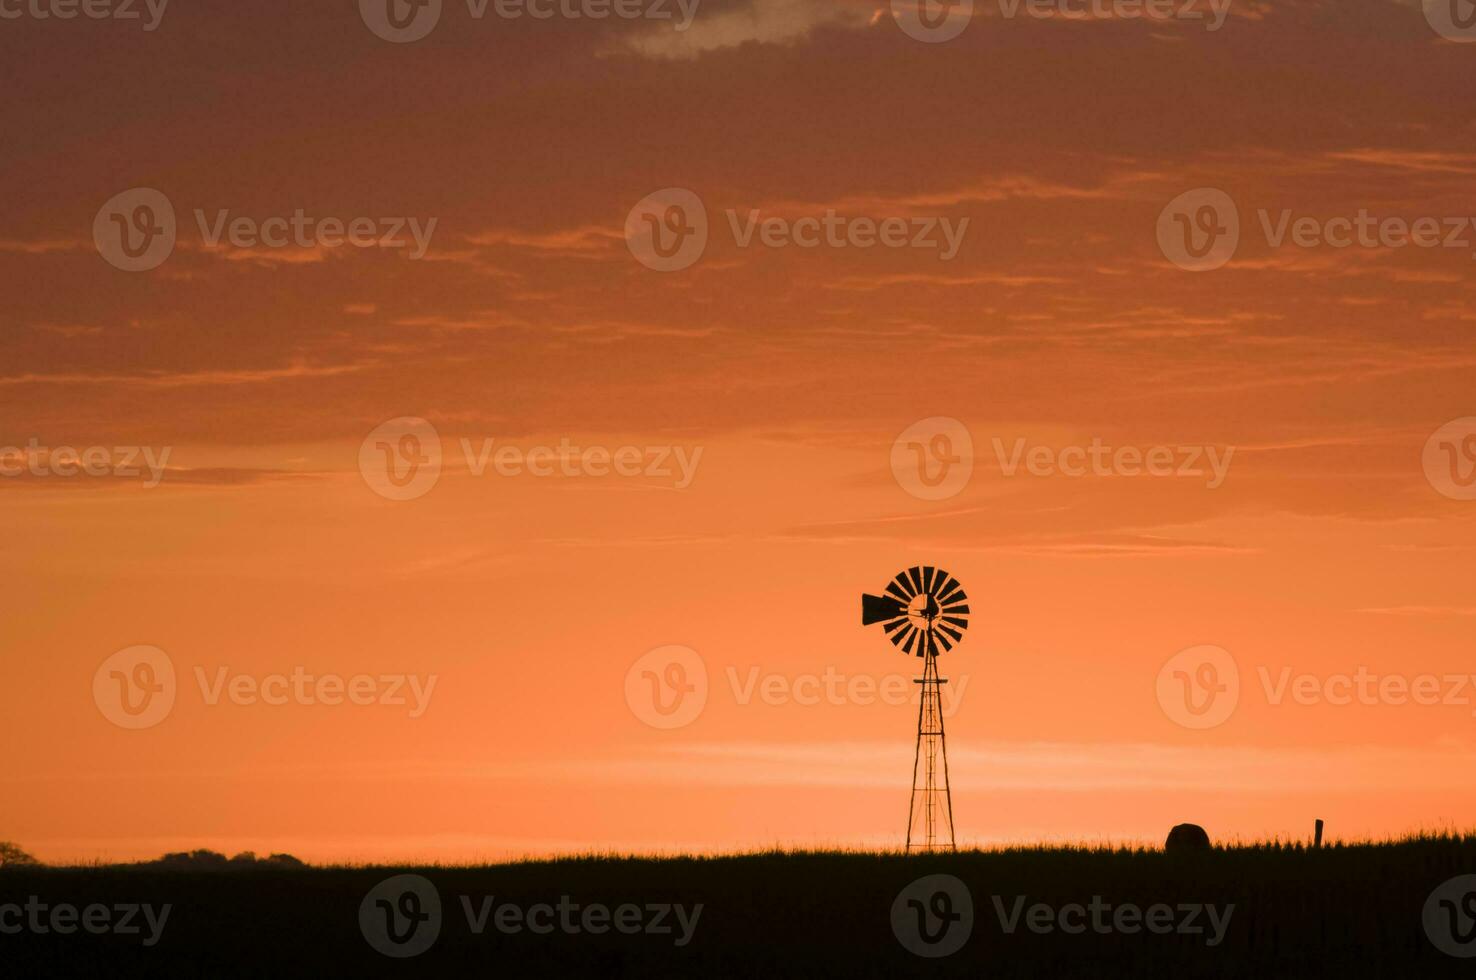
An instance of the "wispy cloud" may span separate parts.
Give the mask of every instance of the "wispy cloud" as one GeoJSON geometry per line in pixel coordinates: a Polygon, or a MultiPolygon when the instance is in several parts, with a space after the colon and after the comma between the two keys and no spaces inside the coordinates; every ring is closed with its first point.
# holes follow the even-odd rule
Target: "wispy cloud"
{"type": "Polygon", "coordinates": [[[673,30],[669,23],[659,23],[622,40],[612,51],[625,51],[649,58],[668,60],[694,59],[703,54],[746,44],[789,45],[803,41],[820,28],[862,29],[876,22],[877,11],[872,5],[854,0],[751,0],[716,11],[705,10],[683,31],[673,30]]]}

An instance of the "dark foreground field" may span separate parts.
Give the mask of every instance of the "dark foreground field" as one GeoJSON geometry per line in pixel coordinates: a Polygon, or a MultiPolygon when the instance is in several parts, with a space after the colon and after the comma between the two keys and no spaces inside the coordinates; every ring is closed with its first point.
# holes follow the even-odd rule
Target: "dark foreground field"
{"type": "Polygon", "coordinates": [[[61,975],[236,976],[870,976],[933,975],[989,977],[1432,977],[1476,974],[1476,962],[1440,950],[1476,953],[1476,892],[1451,878],[1476,873],[1476,837],[1317,849],[1263,847],[1226,849],[1185,857],[1154,852],[1055,850],[973,852],[931,857],[835,853],[773,854],[709,859],[581,859],[470,868],[320,868],[169,872],[146,866],[0,870],[0,975],[18,977],[61,975]]]}

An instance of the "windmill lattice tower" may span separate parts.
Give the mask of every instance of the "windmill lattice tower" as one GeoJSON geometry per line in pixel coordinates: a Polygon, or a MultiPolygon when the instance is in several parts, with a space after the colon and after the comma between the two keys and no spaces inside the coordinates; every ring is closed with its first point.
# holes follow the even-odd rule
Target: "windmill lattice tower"
{"type": "Polygon", "coordinates": [[[936,657],[960,641],[968,625],[969,608],[963,587],[945,571],[928,566],[914,566],[898,574],[880,596],[862,594],[862,625],[881,624],[886,637],[903,652],[924,658],[923,676],[913,682],[921,685],[916,747],[906,843],[906,851],[956,850],[940,686],[948,681],[938,676],[936,657]]]}

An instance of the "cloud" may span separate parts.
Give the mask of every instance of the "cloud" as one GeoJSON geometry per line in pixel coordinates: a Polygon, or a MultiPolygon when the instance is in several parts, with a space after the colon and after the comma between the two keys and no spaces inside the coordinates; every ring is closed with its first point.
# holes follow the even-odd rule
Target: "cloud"
{"type": "Polygon", "coordinates": [[[149,388],[171,388],[200,386],[257,384],[277,381],[327,377],[358,372],[370,366],[368,362],[334,365],[308,365],[302,362],[295,362],[286,367],[259,369],[212,369],[169,374],[160,372],[135,375],[58,372],[53,374],[31,373],[0,377],[0,386],[37,385],[114,385],[149,388]]]}
{"type": "Polygon", "coordinates": [[[703,10],[685,31],[673,30],[670,22],[661,22],[623,41],[619,49],[649,58],[671,60],[694,59],[705,53],[747,44],[790,45],[806,40],[821,28],[862,29],[875,22],[878,13],[874,7],[851,0],[752,0],[715,12],[703,10]]]}
{"type": "Polygon", "coordinates": [[[1073,280],[1061,276],[997,273],[985,273],[954,275],[926,273],[897,273],[872,276],[846,276],[823,284],[825,288],[850,291],[871,291],[887,287],[902,285],[947,287],[968,286],[1001,286],[1009,288],[1066,284],[1073,280]]]}
{"type": "Polygon", "coordinates": [[[1461,617],[1476,616],[1476,607],[1466,606],[1433,606],[1410,605],[1359,609],[1354,611],[1370,614],[1406,617],[1461,617]]]}
{"type": "MultiPolygon", "coordinates": [[[[285,480],[299,480],[319,478],[325,474],[265,468],[234,467],[190,468],[165,467],[157,477],[140,463],[134,475],[121,475],[111,472],[98,476],[84,476],[77,474],[65,477],[45,473],[38,475],[27,470],[0,480],[0,488],[25,488],[35,490],[99,490],[116,488],[120,485],[146,484],[150,490],[181,486],[204,487],[239,487],[254,486],[285,480]]],[[[12,465],[19,460],[13,458],[8,461],[12,465]]]]}
{"type": "Polygon", "coordinates": [[[1327,153],[1328,158],[1334,161],[1345,161],[1410,172],[1451,174],[1462,176],[1476,176],[1476,154],[1456,153],[1438,151],[1406,150],[1391,148],[1362,148],[1352,150],[1327,153]]]}
{"type": "Polygon", "coordinates": [[[0,252],[11,252],[34,255],[58,252],[77,251],[92,247],[91,243],[83,242],[79,240],[68,240],[55,239],[35,241],[0,240],[0,252]]]}
{"type": "Polygon", "coordinates": [[[494,229],[467,236],[467,241],[476,246],[506,246],[567,256],[585,256],[591,253],[605,252],[624,238],[620,229],[595,225],[586,225],[578,228],[543,233],[527,232],[503,229],[494,229]]]}

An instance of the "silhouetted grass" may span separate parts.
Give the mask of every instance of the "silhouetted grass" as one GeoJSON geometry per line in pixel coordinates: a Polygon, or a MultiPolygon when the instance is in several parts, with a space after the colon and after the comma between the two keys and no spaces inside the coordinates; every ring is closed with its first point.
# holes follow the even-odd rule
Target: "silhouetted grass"
{"type": "Polygon", "coordinates": [[[241,870],[168,870],[149,865],[18,869],[0,872],[0,905],[35,895],[47,903],[169,903],[175,906],[157,947],[116,935],[0,935],[5,973],[19,977],[67,972],[216,976],[716,976],[1249,977],[1422,977],[1472,975],[1476,964],[1438,952],[1422,928],[1422,910],[1432,889],[1456,875],[1476,873],[1476,836],[1441,833],[1381,843],[1334,843],[1316,850],[1294,842],[1270,842],[1181,855],[1146,849],[1078,847],[1021,848],[906,857],[895,852],[767,851],[742,854],[645,857],[593,853],[484,866],[248,868],[241,870]],[[688,945],[677,947],[674,935],[502,932],[472,933],[461,905],[463,895],[477,908],[485,896],[527,907],[568,897],[580,906],[664,903],[704,906],[688,945]],[[1210,946],[1205,934],[1036,934],[1023,925],[1007,935],[995,914],[994,895],[1009,909],[1019,896],[1059,908],[1070,903],[1195,904],[1235,905],[1220,945],[1210,946]],[[373,951],[359,929],[359,904],[375,883],[402,872],[422,875],[434,884],[442,904],[442,928],[434,946],[416,958],[396,961],[373,951]],[[967,884],[975,908],[972,936],[960,952],[928,961],[904,950],[892,931],[892,902],[909,882],[928,874],[951,874],[967,884]]]}

